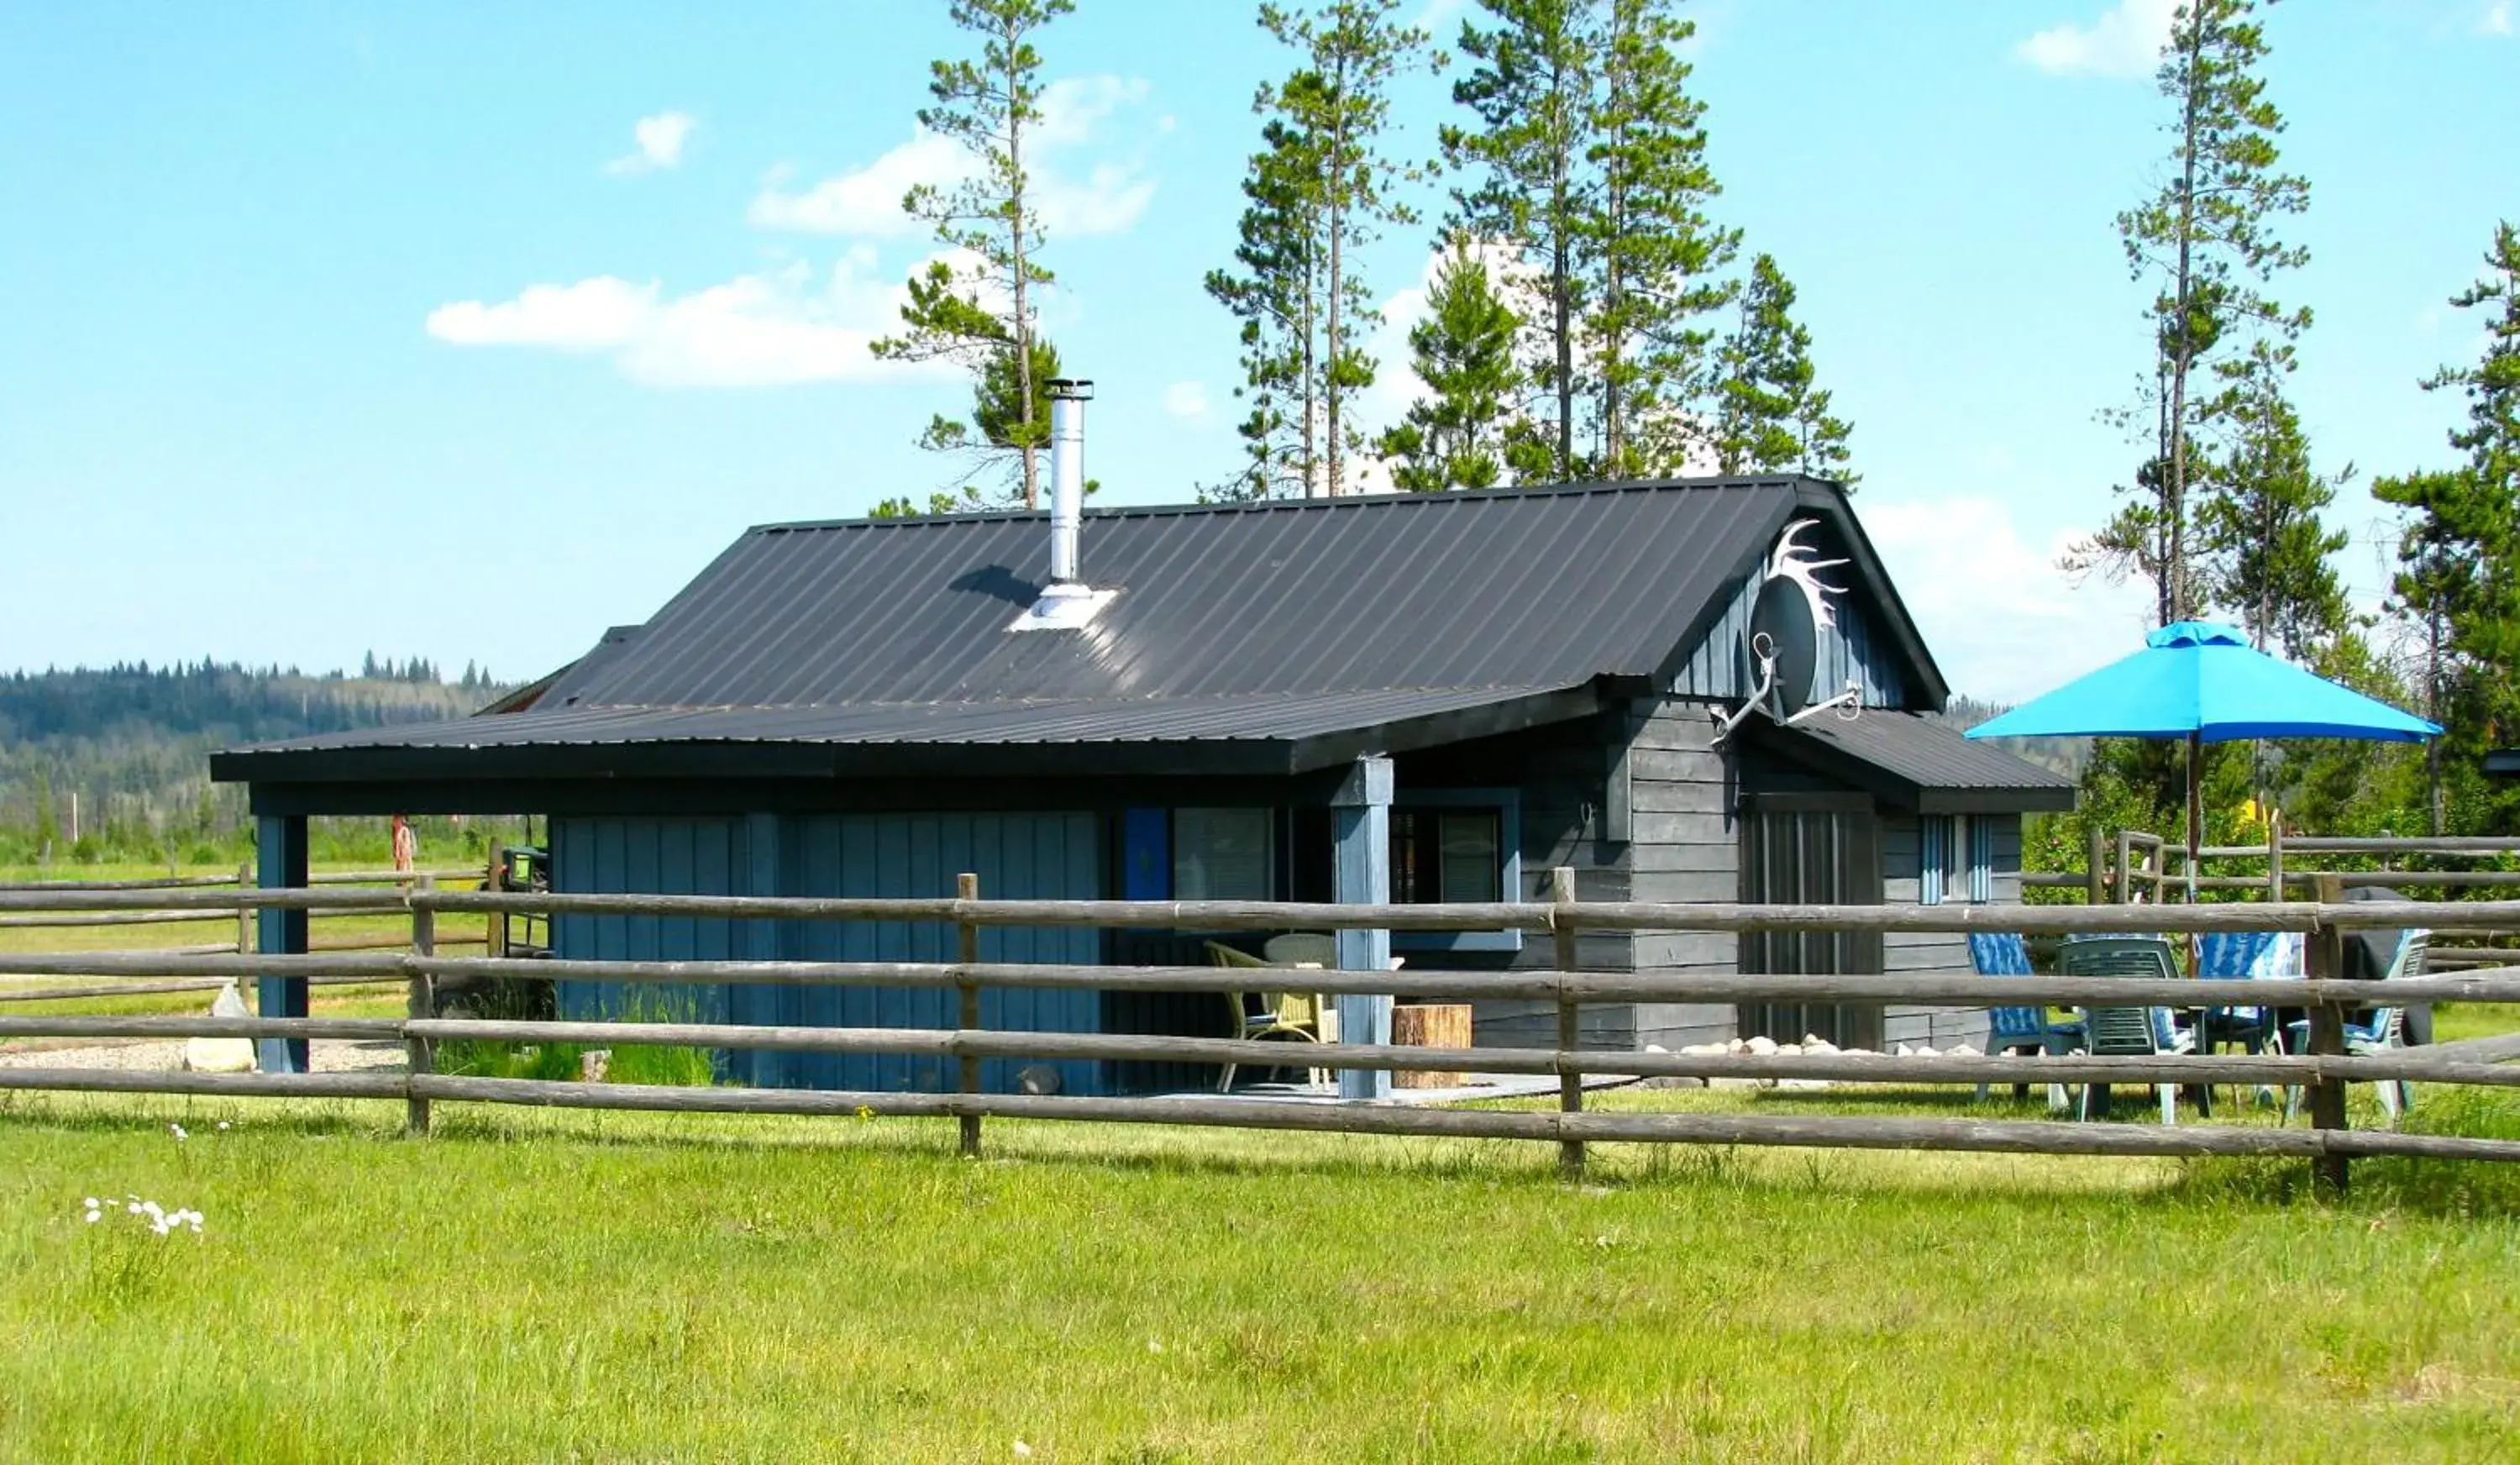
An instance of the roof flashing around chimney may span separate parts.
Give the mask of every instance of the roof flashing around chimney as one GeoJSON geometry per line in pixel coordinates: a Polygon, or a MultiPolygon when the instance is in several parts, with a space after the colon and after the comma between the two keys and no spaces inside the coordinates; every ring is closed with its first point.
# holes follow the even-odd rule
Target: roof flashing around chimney
{"type": "Polygon", "coordinates": [[[1009,632],[1086,630],[1105,606],[1118,598],[1117,590],[1098,590],[1076,583],[1054,583],[1043,590],[1038,599],[1005,628],[1009,632]]]}

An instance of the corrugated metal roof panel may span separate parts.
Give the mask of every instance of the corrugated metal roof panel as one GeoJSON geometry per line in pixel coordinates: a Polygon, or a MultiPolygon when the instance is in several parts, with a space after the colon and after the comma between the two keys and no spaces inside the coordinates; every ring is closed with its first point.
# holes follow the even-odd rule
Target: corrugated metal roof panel
{"type": "Polygon", "coordinates": [[[1914,789],[1948,792],[2019,793],[2071,797],[2074,781],[1990,744],[1970,741],[1950,726],[1914,714],[1869,710],[1851,722],[1824,715],[1776,734],[1788,739],[1803,738],[1828,751],[1877,769],[1914,789]]]}
{"type": "Polygon", "coordinates": [[[1569,686],[1598,676],[1656,673],[1698,616],[1767,546],[1806,486],[1790,478],[1473,495],[1402,495],[1195,510],[1102,510],[1087,514],[1082,566],[1092,585],[1121,592],[1088,633],[1012,636],[1004,627],[1034,599],[1046,572],[1048,533],[1041,514],[769,526],[750,531],[635,635],[563,677],[542,706],[809,705],[1203,696],[1485,686],[1569,686]]]}

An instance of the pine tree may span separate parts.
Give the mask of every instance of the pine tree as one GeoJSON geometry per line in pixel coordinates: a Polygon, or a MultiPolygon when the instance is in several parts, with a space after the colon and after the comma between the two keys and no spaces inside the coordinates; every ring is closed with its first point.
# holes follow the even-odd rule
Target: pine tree
{"type": "MultiPolygon", "coordinates": [[[[1235,261],[1241,271],[1212,270],[1203,282],[1206,291],[1238,319],[1243,382],[1235,393],[1249,409],[1238,428],[1247,456],[1242,470],[1220,491],[1231,497],[1311,496],[1318,481],[1319,373],[1316,369],[1321,297],[1317,178],[1320,166],[1310,136],[1281,116],[1264,124],[1262,150],[1252,156],[1242,188],[1247,203],[1239,222],[1235,261]]],[[[1281,85],[1280,92],[1318,85],[1318,78],[1300,72],[1281,85]]]]}
{"type": "Polygon", "coordinates": [[[1384,433],[1376,447],[1393,465],[1395,486],[1417,492],[1494,487],[1505,474],[1503,426],[1521,391],[1522,378],[1513,357],[1519,320],[1496,290],[1489,272],[1465,236],[1456,236],[1429,292],[1426,316],[1409,333],[1415,369],[1431,393],[1411,406],[1403,422],[1384,433]]]}
{"type": "Polygon", "coordinates": [[[1816,387],[1810,333],[1790,313],[1797,295],[1771,254],[1761,253],[1754,259],[1751,274],[1739,299],[1738,325],[1720,350],[1716,443],[1719,466],[1728,473],[1796,471],[1852,485],[1856,478],[1847,471],[1849,426],[1830,414],[1830,393],[1816,387]]]}
{"type": "Polygon", "coordinates": [[[2140,574],[2155,584],[2157,614],[2165,624],[2200,613],[2207,591],[2193,548],[2200,430],[2231,406],[2250,342],[2268,336],[2288,342],[2310,324],[2308,311],[2281,307],[2264,289],[2279,272],[2306,264],[2307,250],[2284,244],[2272,231],[2278,216],[2303,213],[2310,198],[2306,180],[2279,172],[2276,140],[2284,126],[2257,70],[2269,53],[2254,0],[2189,0],[2177,11],[2157,78],[2159,91],[2173,106],[2168,180],[2152,197],[2118,217],[2117,227],[2133,276],[2158,286],[2148,311],[2154,358],[2139,407],[2106,415],[2129,428],[2150,416],[2151,452],[2124,492],[2135,500],[2074,556],[2073,563],[2140,574]]]}
{"type": "Polygon", "coordinates": [[[2349,540],[2345,532],[2327,530],[2319,515],[2354,470],[2323,477],[2313,469],[2310,447],[2297,412],[2284,395],[2281,383],[2292,369],[2292,347],[2262,340],[2253,349],[2246,374],[2235,381],[2228,412],[2233,424],[2224,453],[2200,466],[2207,494],[2199,510],[2197,544],[2202,579],[2215,602],[2234,610],[2260,649],[2273,645],[2291,660],[2304,661],[2347,630],[2352,617],[2348,599],[2331,560],[2349,540]]]}
{"type": "Polygon", "coordinates": [[[1527,285],[1540,303],[1525,323],[1526,373],[1547,403],[1520,438],[1532,448],[1523,477],[1562,481],[1579,475],[1576,442],[1581,322],[1588,304],[1584,234],[1595,204],[1596,177],[1589,158],[1600,47],[1595,0],[1484,0],[1494,23],[1485,29],[1465,20],[1459,45],[1473,67],[1453,88],[1453,99],[1478,118],[1477,127],[1446,126],[1439,136],[1448,167],[1478,172],[1474,186],[1455,192],[1453,222],[1479,239],[1504,243],[1520,256],[1520,269],[1508,274],[1512,285],[1527,285]]]}
{"type": "Polygon", "coordinates": [[[1599,202],[1589,233],[1600,284],[1592,319],[1599,472],[1613,478],[1681,471],[1703,430],[1696,422],[1715,386],[1712,314],[1731,301],[1735,287],[1721,275],[1737,252],[1740,231],[1716,227],[1704,210],[1720,189],[1705,158],[1704,105],[1686,90],[1691,67],[1680,56],[1695,22],[1678,18],[1676,0],[1608,0],[1600,99],[1591,155],[1601,171],[1599,202]]]}
{"type": "MultiPolygon", "coordinates": [[[[2400,603],[2425,627],[2429,714],[2448,729],[2447,754],[2464,768],[2486,749],[2520,737],[2520,230],[2506,222],[2498,227],[2483,279],[2451,299],[2457,308],[2492,310],[2485,352],[2473,368],[2446,368],[2423,383],[2428,390],[2459,389],[2469,401],[2467,424],[2450,433],[2450,443],[2468,457],[2458,468],[2380,479],[2373,496],[2407,511],[2394,589],[2400,603]]],[[[2435,755],[2430,796],[2439,822],[2444,802],[2441,754],[2435,755]]]]}
{"type": "MultiPolygon", "coordinates": [[[[953,360],[972,371],[983,402],[990,398],[990,372],[1012,373],[1014,415],[983,440],[1013,458],[1024,508],[1039,506],[1039,452],[1048,440],[1048,419],[1034,381],[1036,290],[1055,281],[1038,257],[1044,242],[1024,155],[1031,131],[1041,122],[1042,62],[1031,36],[1051,21],[1073,12],[1072,0],[948,0],[952,23],[980,37],[979,57],[930,63],[932,106],[918,111],[921,125],[961,145],[978,166],[975,176],[950,187],[918,184],[904,196],[904,210],[931,224],[937,243],[977,260],[966,270],[940,259],[908,284],[910,297],[901,310],[905,333],[874,342],[874,354],[890,360],[953,360]]],[[[958,451],[978,446],[957,439],[958,451]]]]}
{"type": "MultiPolygon", "coordinates": [[[[1349,490],[1347,457],[1364,446],[1363,430],[1353,418],[1354,398],[1373,381],[1376,368],[1366,339],[1374,314],[1372,293],[1358,269],[1357,252],[1376,240],[1380,226],[1413,222],[1417,216],[1397,191],[1410,172],[1387,152],[1391,84],[1401,70],[1424,55],[1428,37],[1395,19],[1401,0],[1322,0],[1313,11],[1294,11],[1264,2],[1258,23],[1274,38],[1298,52],[1303,61],[1286,82],[1261,87],[1254,109],[1283,126],[1262,157],[1293,164],[1267,181],[1278,218],[1303,236],[1264,252],[1280,267],[1301,270],[1303,346],[1295,353],[1308,396],[1319,405],[1321,432],[1316,445],[1306,419],[1305,485],[1331,497],[1349,490]]],[[[1284,358],[1273,355],[1256,375],[1246,363],[1247,385],[1284,368],[1284,358]]]]}

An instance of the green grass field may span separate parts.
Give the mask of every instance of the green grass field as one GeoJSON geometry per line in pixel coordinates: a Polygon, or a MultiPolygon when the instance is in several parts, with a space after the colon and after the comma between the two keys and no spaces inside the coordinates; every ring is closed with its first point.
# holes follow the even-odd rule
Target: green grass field
{"type": "MultiPolygon", "coordinates": [[[[407,1141],[388,1106],[131,1101],[0,1096],[0,1459],[15,1460],[2505,1460],[2520,1443],[2520,1174],[2362,1161],[2350,1203],[2288,1199],[2299,1166],[1600,1148],[1592,1184],[1559,1183],[1543,1147],[992,1122],[986,1162],[958,1161],[942,1122],[656,1117],[442,1108],[435,1137],[407,1141]],[[88,1225],[80,1202],[132,1195],[206,1213],[205,1232],[157,1237],[119,1214],[88,1225]]],[[[1786,1095],[1619,1091],[1604,1105],[1702,1107],[1784,1102],[1786,1095]]],[[[2520,1134],[2520,1108],[2427,1104],[2462,1131],[2520,1134]]]]}
{"type": "MultiPolygon", "coordinates": [[[[235,916],[226,913],[202,920],[137,925],[0,928],[0,953],[135,951],[234,942],[238,930],[235,916]]],[[[0,1015],[76,1014],[165,1015],[203,1012],[214,993],[190,992],[74,999],[0,1002],[0,1015]]],[[[311,999],[314,1012],[335,1016],[399,1015],[403,1010],[400,983],[315,988],[311,999]]],[[[165,866],[102,865],[73,866],[0,866],[0,884],[47,879],[114,880],[146,878],[167,874],[165,866]]],[[[317,940],[408,941],[410,925],[407,915],[318,916],[311,928],[317,940]]],[[[440,949],[450,954],[480,954],[483,918],[450,915],[438,922],[440,949]]],[[[69,986],[84,979],[0,975],[0,990],[69,986]]],[[[183,866],[177,874],[233,874],[235,869],[183,866]]],[[[248,983],[248,1001],[255,996],[248,983]]]]}

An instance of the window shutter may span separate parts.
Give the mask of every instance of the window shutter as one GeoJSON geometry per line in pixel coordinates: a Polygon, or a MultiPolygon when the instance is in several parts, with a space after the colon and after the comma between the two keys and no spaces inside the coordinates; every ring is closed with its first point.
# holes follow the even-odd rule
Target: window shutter
{"type": "Polygon", "coordinates": [[[1947,864],[1946,846],[1949,838],[1949,820],[1943,817],[1926,816],[1919,819],[1919,874],[1918,901],[1924,905],[1939,905],[1945,901],[1944,876],[1947,864]]]}

